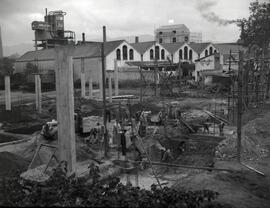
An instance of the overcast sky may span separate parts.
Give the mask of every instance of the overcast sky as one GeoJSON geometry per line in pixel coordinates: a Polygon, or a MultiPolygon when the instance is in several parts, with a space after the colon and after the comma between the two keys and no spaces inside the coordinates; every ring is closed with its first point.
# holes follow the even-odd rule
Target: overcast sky
{"type": "Polygon", "coordinates": [[[248,7],[251,0],[63,0],[0,0],[0,23],[2,30],[3,45],[13,45],[23,43],[30,43],[34,38],[34,33],[31,29],[31,22],[35,20],[42,21],[44,20],[45,7],[48,11],[57,10],[62,10],[66,12],[65,21],[65,29],[75,31],[78,39],[81,39],[81,33],[85,31],[87,40],[101,38],[103,25],[107,26],[107,36],[112,38],[132,35],[147,34],[153,35],[154,29],[162,25],[167,25],[169,20],[174,20],[174,24],[184,24],[193,32],[202,32],[204,40],[211,40],[214,42],[227,42],[236,41],[239,37],[239,28],[234,24],[226,24],[226,20],[248,17],[249,13],[248,7]],[[220,23],[213,21],[218,20],[220,23]]]}

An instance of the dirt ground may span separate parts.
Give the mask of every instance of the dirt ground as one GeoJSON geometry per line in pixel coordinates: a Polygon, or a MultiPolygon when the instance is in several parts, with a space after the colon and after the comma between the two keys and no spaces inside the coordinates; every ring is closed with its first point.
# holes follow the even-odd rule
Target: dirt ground
{"type": "MultiPolygon", "coordinates": [[[[218,151],[214,160],[214,167],[219,168],[226,168],[235,171],[212,171],[169,168],[162,168],[154,167],[162,184],[179,188],[190,189],[195,190],[208,189],[219,192],[219,196],[217,201],[237,207],[259,208],[264,207],[270,207],[270,130],[268,133],[268,128],[270,124],[270,104],[267,103],[258,109],[253,109],[246,112],[243,117],[243,122],[245,126],[243,128],[243,162],[266,174],[262,176],[248,169],[236,162],[235,151],[235,135],[236,131],[235,127],[226,127],[225,132],[226,140],[222,141],[218,147],[218,151]]],[[[43,103],[43,111],[40,115],[35,112],[33,103],[29,105],[15,107],[11,112],[5,112],[2,105],[0,120],[3,129],[7,128],[15,133],[22,135],[24,139],[28,135],[31,139],[25,142],[11,145],[0,146],[0,160],[4,159],[3,165],[12,162],[15,168],[22,170],[28,166],[34,155],[37,147],[36,137],[42,124],[49,119],[56,118],[55,99],[45,99],[43,103]],[[17,158],[18,154],[21,158],[17,158]]],[[[170,105],[178,106],[186,111],[193,109],[204,109],[209,110],[217,108],[226,110],[226,100],[218,97],[204,96],[196,97],[193,91],[190,97],[186,95],[182,97],[161,99],[160,97],[153,97],[151,91],[147,91],[144,104],[140,106],[135,104],[132,110],[135,111],[142,107],[147,110],[149,109],[156,113],[159,109],[166,108],[170,105]]],[[[92,156],[87,150],[84,144],[83,138],[77,137],[77,146],[78,170],[79,174],[83,174],[87,168],[92,156]]],[[[157,183],[150,169],[139,172],[139,185],[144,188],[149,188],[152,183],[157,183]]],[[[79,100],[86,112],[94,112],[99,115],[100,113],[95,104],[79,100]]],[[[180,163],[186,160],[188,165],[206,165],[199,162],[202,158],[196,157],[191,155],[190,158],[183,158],[177,162],[180,163]]],[[[139,89],[120,89],[120,94],[134,94],[139,95],[139,89]]],[[[49,158],[48,150],[41,151],[41,159],[45,161],[49,158]]],[[[117,172],[111,163],[103,170],[106,172],[117,172]]],[[[8,141],[9,137],[4,134],[0,134],[0,139],[4,142],[8,141]]],[[[35,96],[31,95],[27,102],[33,102],[35,96]]],[[[123,182],[127,181],[125,175],[120,175],[123,182]]],[[[10,141],[16,140],[13,135],[10,135],[10,141]]],[[[98,91],[94,91],[94,95],[98,98],[98,91]]],[[[130,176],[131,180],[134,185],[134,176],[130,176]]],[[[49,97],[53,98],[53,92],[50,92],[49,97]]],[[[116,157],[116,151],[111,152],[116,157]]],[[[76,101],[74,105],[78,105],[76,101]]]]}

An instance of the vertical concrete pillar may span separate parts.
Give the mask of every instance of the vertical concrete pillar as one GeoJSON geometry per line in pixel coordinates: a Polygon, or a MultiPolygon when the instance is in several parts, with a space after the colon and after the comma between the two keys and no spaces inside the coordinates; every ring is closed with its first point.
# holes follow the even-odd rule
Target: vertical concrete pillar
{"type": "Polygon", "coordinates": [[[93,84],[92,75],[90,72],[89,83],[89,98],[92,99],[93,99],[93,84]]]}
{"type": "Polygon", "coordinates": [[[109,102],[112,103],[112,80],[111,73],[108,74],[109,84],[109,102]]]}
{"type": "Polygon", "coordinates": [[[35,74],[35,89],[36,105],[36,111],[37,109],[39,113],[41,112],[42,108],[42,98],[41,85],[41,81],[40,76],[39,74],[35,74]]]}
{"type": "Polygon", "coordinates": [[[84,63],[84,58],[81,58],[81,97],[85,97],[85,78],[84,63]]]}
{"type": "Polygon", "coordinates": [[[11,110],[11,97],[10,82],[10,76],[5,76],[4,80],[5,78],[5,106],[6,110],[11,110]]]}
{"type": "Polygon", "coordinates": [[[114,84],[115,88],[115,96],[118,96],[119,94],[118,78],[118,71],[117,60],[114,60],[114,78],[115,86],[114,84]]]}
{"type": "Polygon", "coordinates": [[[74,173],[76,169],[76,154],[75,137],[74,114],[73,74],[73,60],[69,53],[71,49],[64,47],[60,47],[56,49],[56,59],[55,63],[56,81],[56,102],[57,110],[58,132],[58,143],[59,157],[60,161],[66,161],[67,165],[68,175],[74,173]]]}

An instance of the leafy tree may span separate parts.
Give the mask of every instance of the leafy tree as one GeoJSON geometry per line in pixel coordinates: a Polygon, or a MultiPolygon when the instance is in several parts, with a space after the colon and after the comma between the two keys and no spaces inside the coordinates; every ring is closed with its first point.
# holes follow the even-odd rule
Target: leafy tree
{"type": "Polygon", "coordinates": [[[4,59],[0,59],[0,74],[4,76],[5,75],[12,75],[14,70],[14,64],[15,60],[7,57],[2,58],[4,59]]]}
{"type": "Polygon", "coordinates": [[[266,55],[269,45],[270,41],[270,3],[266,3],[266,2],[261,3],[257,1],[250,3],[250,7],[249,8],[250,12],[250,16],[241,20],[240,21],[239,27],[241,28],[241,33],[240,37],[242,41],[245,46],[251,47],[255,45],[259,46],[263,51],[266,55]]]}

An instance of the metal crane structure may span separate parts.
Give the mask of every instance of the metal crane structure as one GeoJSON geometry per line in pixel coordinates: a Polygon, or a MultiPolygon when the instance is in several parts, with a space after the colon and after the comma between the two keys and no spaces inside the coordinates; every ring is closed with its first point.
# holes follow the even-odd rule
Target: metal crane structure
{"type": "Polygon", "coordinates": [[[44,48],[53,48],[57,46],[62,45],[74,44],[75,42],[75,32],[69,30],[65,30],[64,27],[64,17],[67,13],[60,10],[56,11],[50,11],[48,14],[46,8],[45,12],[44,21],[33,21],[31,25],[33,30],[35,31],[35,48],[37,51],[39,47],[44,48]]]}

